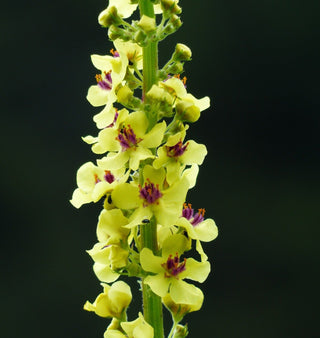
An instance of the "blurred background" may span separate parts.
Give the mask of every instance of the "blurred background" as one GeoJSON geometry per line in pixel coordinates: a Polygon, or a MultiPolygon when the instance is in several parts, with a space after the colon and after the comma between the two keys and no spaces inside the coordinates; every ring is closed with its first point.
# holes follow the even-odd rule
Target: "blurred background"
{"type": "MultiPolygon", "coordinates": [[[[206,144],[209,153],[200,171],[197,187],[190,192],[188,200],[197,208],[205,207],[207,216],[215,219],[220,231],[219,238],[205,246],[213,266],[213,272],[204,284],[205,300],[202,310],[185,318],[190,328],[190,337],[241,338],[311,338],[320,336],[318,325],[319,312],[319,170],[320,166],[319,145],[319,36],[319,1],[279,0],[260,1],[244,0],[181,1],[183,26],[177,33],[160,44],[160,65],[166,63],[177,41],[186,44],[193,50],[193,61],[185,65],[188,90],[198,97],[210,96],[213,104],[190,129],[189,137],[206,144]]],[[[92,271],[92,261],[85,251],[95,243],[95,229],[101,205],[85,205],[78,211],[70,205],[69,200],[76,185],[75,174],[80,165],[95,158],[80,136],[97,133],[92,117],[97,111],[85,100],[87,89],[94,81],[95,70],[90,61],[90,53],[106,54],[113,47],[97,22],[97,16],[106,6],[106,0],[18,1],[2,3],[0,12],[1,72],[1,204],[1,288],[1,338],[30,337],[69,337],[86,338],[101,337],[109,321],[82,310],[85,300],[93,301],[101,288],[92,271]]],[[[134,318],[137,309],[133,304],[129,319],[134,318]]]]}

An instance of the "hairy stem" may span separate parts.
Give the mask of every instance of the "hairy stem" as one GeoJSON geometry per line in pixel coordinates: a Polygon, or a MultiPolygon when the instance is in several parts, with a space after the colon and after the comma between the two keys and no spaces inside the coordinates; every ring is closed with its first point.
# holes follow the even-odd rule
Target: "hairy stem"
{"type": "MultiPolygon", "coordinates": [[[[164,338],[163,322],[162,305],[161,298],[152,292],[152,291],[148,285],[144,284],[142,279],[143,308],[145,320],[154,328],[154,338],[164,338]]],[[[156,76],[158,68],[158,46],[157,42],[152,42],[143,48],[143,99],[146,93],[156,81],[156,76]]],[[[157,239],[157,223],[155,218],[153,217],[149,223],[141,226],[141,249],[145,247],[153,251],[156,255],[158,250],[157,239]]],[[[152,18],[155,18],[153,3],[149,0],[139,0],[140,16],[145,15],[152,18]]],[[[148,115],[149,123],[150,125],[154,124],[152,117],[148,115]]]]}

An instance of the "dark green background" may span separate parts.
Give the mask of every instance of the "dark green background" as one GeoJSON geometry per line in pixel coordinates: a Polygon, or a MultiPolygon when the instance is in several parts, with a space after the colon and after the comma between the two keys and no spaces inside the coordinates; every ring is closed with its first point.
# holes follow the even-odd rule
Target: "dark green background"
{"type": "MultiPolygon", "coordinates": [[[[277,0],[233,0],[193,1],[181,0],[184,24],[179,32],[160,44],[160,58],[162,65],[178,41],[187,44],[193,49],[193,61],[185,66],[189,91],[198,97],[210,95],[213,105],[189,131],[190,137],[207,145],[209,153],[200,171],[197,188],[190,193],[189,200],[195,208],[206,207],[208,217],[215,218],[220,230],[219,239],[205,246],[213,266],[213,272],[204,284],[205,300],[202,311],[186,317],[190,327],[190,337],[239,338],[311,338],[320,336],[318,326],[319,310],[319,173],[320,164],[319,147],[319,1],[277,0]]],[[[1,313],[0,335],[4,338],[30,337],[75,338],[101,337],[109,321],[81,310],[86,299],[93,301],[101,288],[93,273],[91,258],[84,252],[95,243],[95,228],[100,205],[89,205],[76,210],[68,202],[74,188],[76,171],[81,164],[94,158],[88,146],[81,141],[80,136],[97,133],[91,116],[99,111],[91,107],[85,98],[87,89],[94,81],[95,70],[90,62],[90,53],[107,53],[112,46],[97,23],[97,14],[107,6],[104,0],[18,1],[2,3],[0,12],[1,72],[1,247],[1,284],[0,291],[1,313]]],[[[136,309],[129,314],[132,320],[136,309]]]]}

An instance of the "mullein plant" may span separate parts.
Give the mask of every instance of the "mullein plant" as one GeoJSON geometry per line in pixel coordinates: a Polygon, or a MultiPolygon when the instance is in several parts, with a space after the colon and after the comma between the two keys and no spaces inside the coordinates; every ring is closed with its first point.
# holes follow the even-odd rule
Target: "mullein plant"
{"type": "Polygon", "coordinates": [[[109,39],[114,43],[109,55],[92,55],[91,60],[97,70],[96,83],[89,88],[87,98],[92,105],[101,109],[93,118],[99,131],[96,136],[87,136],[82,139],[92,147],[92,151],[99,156],[96,163],[88,162],[82,165],[77,172],[77,186],[70,201],[77,209],[86,203],[102,201],[102,210],[99,216],[96,233],[98,242],[88,252],[93,261],[93,269],[102,286],[102,291],[92,303],[87,301],[84,306],[85,310],[94,312],[99,316],[112,319],[104,334],[104,338],[128,337],[141,338],[164,338],[163,317],[163,305],[172,314],[173,324],[168,337],[186,337],[188,333],[187,325],[180,324],[185,315],[201,308],[204,298],[202,291],[189,281],[204,282],[210,271],[210,264],[201,244],[215,239],[218,231],[214,221],[205,217],[205,209],[201,208],[196,212],[186,198],[188,190],[194,187],[199,169],[207,153],[206,146],[187,139],[186,134],[190,124],[198,120],[201,112],[211,105],[208,97],[198,99],[186,90],[186,78],[181,76],[185,62],[191,60],[191,51],[186,45],[178,43],[170,59],[162,68],[158,68],[158,43],[181,26],[181,8],[176,0],[110,0],[107,8],[100,13],[98,20],[101,26],[107,29],[109,39]],[[135,277],[140,283],[143,299],[143,311],[135,319],[128,321],[127,311],[132,299],[131,289],[127,283],[119,280],[120,276],[135,277]],[[138,20],[125,21],[137,10],[141,13],[138,20]]]}

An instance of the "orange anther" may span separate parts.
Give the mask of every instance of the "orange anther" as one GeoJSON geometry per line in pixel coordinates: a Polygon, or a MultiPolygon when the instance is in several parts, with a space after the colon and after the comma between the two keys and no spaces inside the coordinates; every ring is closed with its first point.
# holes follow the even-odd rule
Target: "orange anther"
{"type": "Polygon", "coordinates": [[[95,78],[97,82],[98,83],[102,81],[102,77],[101,74],[97,74],[96,73],[95,78]]]}

